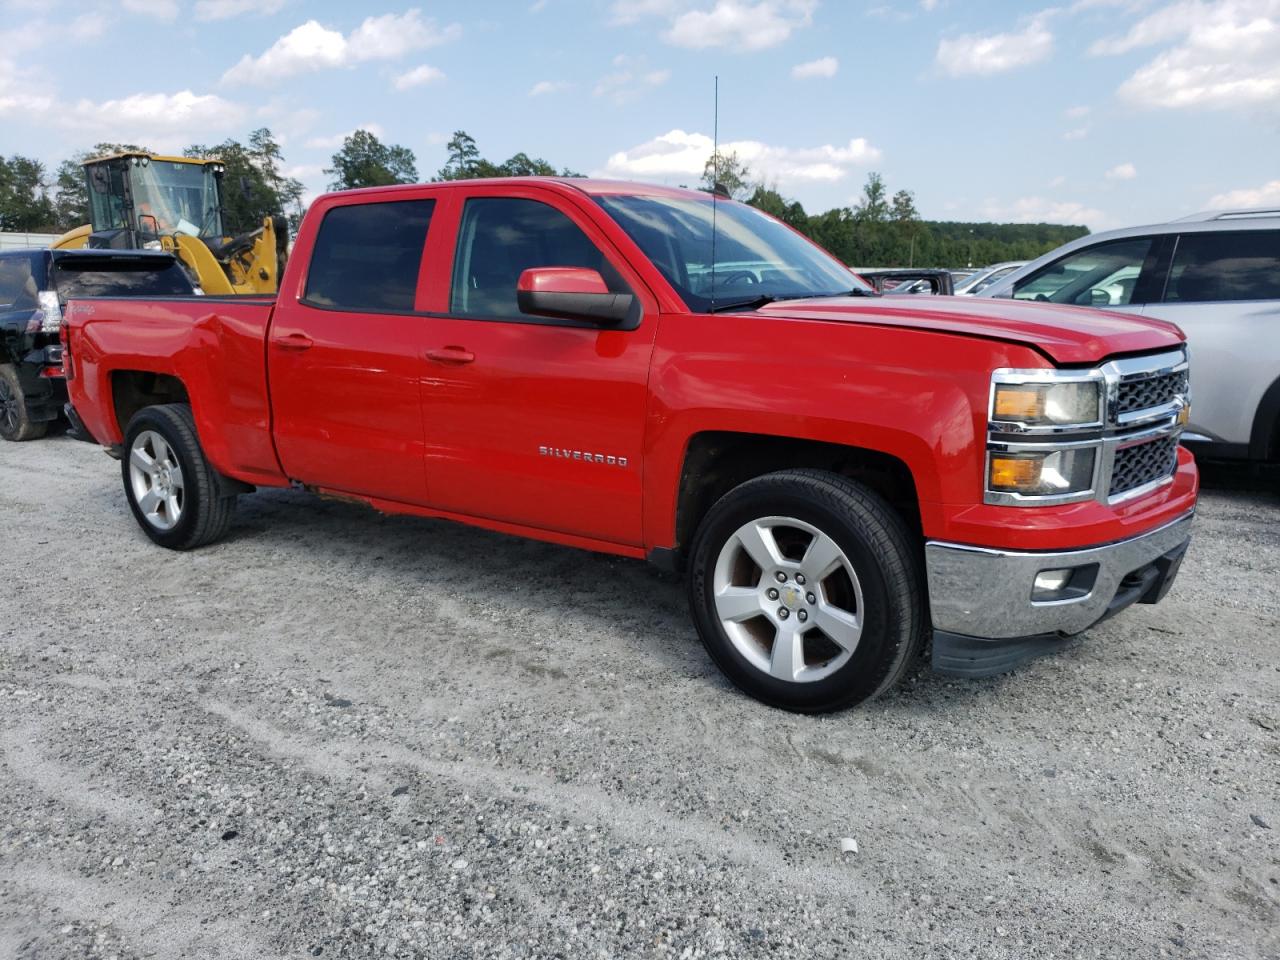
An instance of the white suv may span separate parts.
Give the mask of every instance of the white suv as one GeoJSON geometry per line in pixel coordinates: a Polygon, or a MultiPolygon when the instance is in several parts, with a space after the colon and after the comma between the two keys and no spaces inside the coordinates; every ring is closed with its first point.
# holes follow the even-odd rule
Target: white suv
{"type": "Polygon", "coordinates": [[[1031,262],[976,295],[1092,306],[1167,320],[1184,329],[1191,347],[1193,402],[1184,443],[1209,456],[1280,461],[1280,208],[1201,213],[1166,224],[1109,231],[1074,240],[1031,262]]]}

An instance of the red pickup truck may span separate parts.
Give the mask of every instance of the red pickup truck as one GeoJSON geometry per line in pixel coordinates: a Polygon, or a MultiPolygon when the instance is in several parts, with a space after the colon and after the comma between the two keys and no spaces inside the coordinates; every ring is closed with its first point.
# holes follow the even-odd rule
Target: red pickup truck
{"type": "Polygon", "coordinates": [[[1187,349],[1179,329],[1163,322],[1058,306],[996,300],[881,298],[817,246],[755,209],[703,193],[612,181],[525,178],[377,188],[322,196],[306,214],[277,297],[72,301],[63,337],[73,425],[121,459],[125,495],[141,527],[158,545],[185,550],[226,533],[236,496],[260,486],[294,486],[364,500],[381,511],[433,516],[685,570],[694,621],[710,654],[735,684],[769,704],[811,712],[846,707],[890,689],[931,640],[934,668],[968,676],[1000,672],[1131,604],[1161,599],[1188,544],[1198,482],[1194,462],[1178,442],[1189,404],[1187,349]]]}

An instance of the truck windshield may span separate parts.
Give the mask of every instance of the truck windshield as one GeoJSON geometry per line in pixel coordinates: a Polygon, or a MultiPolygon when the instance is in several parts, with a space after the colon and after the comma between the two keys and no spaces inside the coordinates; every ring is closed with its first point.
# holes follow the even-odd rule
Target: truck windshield
{"type": "Polygon", "coordinates": [[[139,230],[144,233],[184,233],[202,238],[217,238],[223,235],[217,184],[211,165],[165,161],[153,161],[132,167],[133,195],[139,230]]]}
{"type": "Polygon", "coordinates": [[[736,304],[760,304],[775,300],[872,292],[849,269],[781,223],[750,206],[728,200],[715,202],[714,247],[712,200],[633,195],[598,197],[599,203],[643,251],[693,311],[703,312],[736,304]]]}

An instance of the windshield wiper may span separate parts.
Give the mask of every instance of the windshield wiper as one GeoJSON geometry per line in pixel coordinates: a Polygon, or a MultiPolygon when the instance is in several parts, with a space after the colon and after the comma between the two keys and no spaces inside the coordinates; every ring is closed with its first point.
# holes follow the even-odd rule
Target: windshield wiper
{"type": "Polygon", "coordinates": [[[762,295],[757,297],[723,303],[712,303],[708,309],[709,313],[716,313],[737,310],[754,310],[780,299],[787,299],[769,295],[762,295]]]}

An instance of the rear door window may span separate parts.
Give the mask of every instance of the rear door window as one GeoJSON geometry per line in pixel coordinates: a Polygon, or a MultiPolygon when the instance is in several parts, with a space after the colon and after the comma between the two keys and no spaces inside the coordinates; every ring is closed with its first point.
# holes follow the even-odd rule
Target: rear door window
{"type": "Polygon", "coordinates": [[[1128,305],[1143,302],[1133,296],[1152,249],[1152,237],[1141,237],[1101,243],[1069,254],[1031,274],[1014,285],[1013,297],[1017,299],[1101,307],[1128,305]]]}
{"type": "Polygon", "coordinates": [[[68,257],[54,260],[53,283],[61,302],[80,297],[189,296],[193,294],[193,285],[181,265],[175,260],[165,260],[158,263],[151,258],[114,257],[110,258],[86,257],[68,257]]]}
{"type": "Polygon", "coordinates": [[[435,200],[426,199],[347,205],[330,208],[320,225],[308,271],[304,301],[310,305],[335,310],[375,313],[409,313],[414,311],[421,262],[435,200]]]}
{"type": "Polygon", "coordinates": [[[1164,302],[1219,302],[1280,299],[1280,230],[1264,231],[1232,231],[1183,234],[1179,236],[1165,292],[1164,302]]]}

